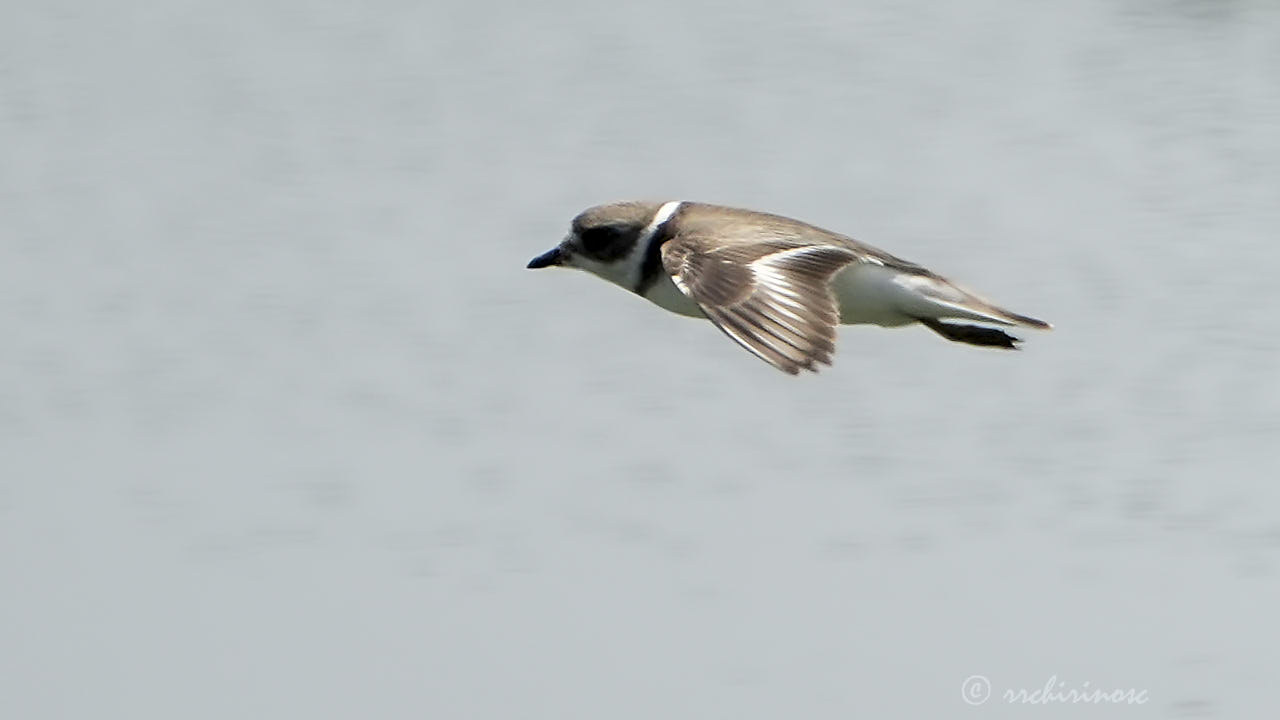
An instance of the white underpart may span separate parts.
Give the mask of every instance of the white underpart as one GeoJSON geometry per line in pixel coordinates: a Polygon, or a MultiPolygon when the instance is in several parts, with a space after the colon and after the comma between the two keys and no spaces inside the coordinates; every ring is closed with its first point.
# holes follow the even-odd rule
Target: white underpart
{"type": "Polygon", "coordinates": [[[678,288],[670,275],[664,272],[645,293],[644,297],[662,308],[671,312],[691,317],[706,317],[699,305],[678,288]]]}
{"type": "Polygon", "coordinates": [[[936,279],[897,270],[877,263],[856,262],[837,274],[831,283],[839,306],[842,324],[872,324],[889,327],[906,325],[920,318],[942,319],[946,318],[975,320],[1008,324],[1005,320],[981,311],[980,307],[966,306],[973,299],[957,287],[936,279]]]}
{"type": "Polygon", "coordinates": [[[901,273],[878,264],[855,262],[835,276],[832,281],[832,288],[837,300],[842,324],[872,324],[889,327],[904,325],[914,321],[914,317],[904,311],[903,304],[914,304],[917,300],[915,293],[896,282],[901,273]]]}

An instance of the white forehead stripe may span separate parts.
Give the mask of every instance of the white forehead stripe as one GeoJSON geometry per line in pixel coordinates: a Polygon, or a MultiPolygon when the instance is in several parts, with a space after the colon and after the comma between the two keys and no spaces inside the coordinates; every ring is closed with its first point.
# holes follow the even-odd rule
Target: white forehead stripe
{"type": "Polygon", "coordinates": [[[669,201],[661,206],[656,213],[651,221],[642,233],[639,245],[647,245],[647,241],[656,233],[660,226],[672,217],[682,204],[682,201],[669,201]]]}

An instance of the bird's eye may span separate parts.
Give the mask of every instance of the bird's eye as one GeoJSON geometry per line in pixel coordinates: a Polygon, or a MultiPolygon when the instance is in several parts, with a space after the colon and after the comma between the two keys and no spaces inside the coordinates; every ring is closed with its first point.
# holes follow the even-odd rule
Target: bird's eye
{"type": "Polygon", "coordinates": [[[587,253],[594,255],[604,255],[615,242],[620,234],[617,229],[611,226],[600,226],[583,230],[580,235],[583,248],[587,253]]]}

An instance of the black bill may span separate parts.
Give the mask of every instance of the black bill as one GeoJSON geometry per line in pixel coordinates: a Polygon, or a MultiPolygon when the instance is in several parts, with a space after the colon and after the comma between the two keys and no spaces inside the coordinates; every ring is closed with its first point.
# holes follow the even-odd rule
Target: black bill
{"type": "Polygon", "coordinates": [[[552,266],[559,265],[561,260],[561,250],[557,247],[532,259],[527,266],[528,269],[538,269],[552,266]]]}

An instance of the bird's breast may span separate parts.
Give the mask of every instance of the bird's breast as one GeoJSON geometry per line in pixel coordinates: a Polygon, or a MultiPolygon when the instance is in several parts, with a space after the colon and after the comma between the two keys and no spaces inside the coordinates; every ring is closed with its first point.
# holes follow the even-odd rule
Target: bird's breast
{"type": "Polygon", "coordinates": [[[660,307],[674,313],[691,317],[706,317],[700,307],[677,287],[669,275],[664,273],[648,288],[643,296],[660,307]]]}

